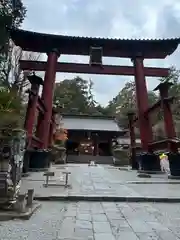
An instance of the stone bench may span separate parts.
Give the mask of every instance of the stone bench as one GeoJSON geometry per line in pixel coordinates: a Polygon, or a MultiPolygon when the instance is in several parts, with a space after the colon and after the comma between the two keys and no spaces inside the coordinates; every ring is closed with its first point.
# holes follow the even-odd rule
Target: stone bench
{"type": "Polygon", "coordinates": [[[45,186],[47,187],[49,182],[49,177],[51,177],[55,176],[55,173],[53,172],[46,172],[42,175],[45,176],[46,176],[45,186]]]}
{"type": "Polygon", "coordinates": [[[72,172],[64,171],[61,173],[65,175],[65,187],[68,187],[68,184],[69,176],[71,173],[72,172]]]}
{"type": "MultiPolygon", "coordinates": [[[[42,175],[46,177],[46,180],[44,186],[47,187],[48,187],[49,183],[49,179],[50,177],[54,177],[55,175],[55,173],[53,172],[46,172],[42,175]]],[[[60,173],[63,175],[65,175],[65,187],[68,187],[69,175],[72,173],[68,171],[64,171],[60,173]]],[[[59,185],[57,184],[56,184],[54,185],[59,185]]]]}

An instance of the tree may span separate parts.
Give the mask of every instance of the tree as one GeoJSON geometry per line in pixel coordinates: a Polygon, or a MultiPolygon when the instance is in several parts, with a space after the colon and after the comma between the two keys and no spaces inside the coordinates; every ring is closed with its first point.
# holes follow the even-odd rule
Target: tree
{"type": "Polygon", "coordinates": [[[79,77],[75,77],[75,78],[70,80],[66,79],[65,80],[61,82],[56,84],[55,88],[54,97],[54,105],[57,107],[63,108],[62,112],[67,113],[80,114],[101,115],[110,115],[110,113],[109,108],[103,107],[97,103],[94,99],[93,90],[93,83],[91,79],[89,80],[83,80],[83,79],[79,77]]]}
{"type": "Polygon", "coordinates": [[[111,112],[115,114],[117,111],[117,107],[118,109],[118,117],[120,113],[120,115],[122,115],[126,114],[129,109],[135,109],[136,103],[136,98],[135,85],[134,81],[129,81],[131,82],[127,82],[120,92],[109,102],[108,107],[110,110],[111,108],[111,112]]]}
{"type": "Polygon", "coordinates": [[[93,89],[93,83],[91,79],[90,78],[87,84],[88,88],[87,91],[87,95],[88,103],[89,113],[96,113],[96,110],[95,112],[97,102],[94,100],[93,89]]]}
{"type": "MultiPolygon", "coordinates": [[[[135,81],[129,81],[131,82],[127,82],[124,87],[112,101],[110,101],[108,106],[109,110],[113,116],[115,114],[117,118],[120,125],[123,126],[127,126],[128,124],[127,113],[130,111],[134,111],[135,113],[137,112],[136,93],[135,81]]],[[[149,90],[148,95],[149,107],[157,101],[157,96],[154,92],[150,91],[149,90]]]]}
{"type": "Polygon", "coordinates": [[[0,84],[7,85],[9,74],[11,67],[11,63],[10,65],[12,54],[12,46],[11,41],[9,41],[8,31],[7,31],[6,27],[12,27],[12,26],[16,28],[20,26],[23,21],[26,14],[26,10],[21,0],[17,0],[16,6],[13,10],[12,5],[12,1],[10,0],[2,0],[0,3],[0,54],[0,84]]]}
{"type": "Polygon", "coordinates": [[[22,114],[23,110],[23,107],[21,103],[21,99],[14,95],[14,93],[5,88],[1,88],[0,91],[0,116],[1,114],[0,123],[0,128],[13,128],[22,127],[23,122],[23,118],[22,114]]]}
{"type": "MultiPolygon", "coordinates": [[[[176,67],[171,67],[169,73],[169,75],[160,79],[160,82],[165,82],[167,81],[173,83],[173,84],[169,90],[169,96],[175,96],[176,98],[171,106],[171,108],[174,120],[177,135],[179,135],[180,131],[180,98],[179,100],[180,92],[180,84],[179,79],[180,75],[180,71],[175,68],[176,67]]],[[[155,125],[154,128],[155,135],[156,135],[158,139],[162,136],[164,137],[165,136],[164,127],[164,123],[162,111],[161,111],[159,115],[158,120],[155,125]]]]}
{"type": "Polygon", "coordinates": [[[97,104],[96,107],[96,113],[97,115],[110,116],[114,116],[114,115],[112,111],[108,106],[106,107],[104,107],[99,104],[97,104]]]}
{"type": "Polygon", "coordinates": [[[16,0],[16,5],[13,9],[11,0],[1,0],[0,3],[0,85],[1,89],[0,96],[0,114],[1,116],[0,127],[6,127],[15,128],[19,126],[20,122],[23,123],[22,112],[24,109],[21,100],[13,90],[12,92],[12,81],[9,81],[9,74],[12,69],[13,49],[14,46],[10,38],[6,27],[10,28],[11,27],[18,28],[23,21],[26,14],[26,10],[21,0],[16,0]]]}
{"type": "Polygon", "coordinates": [[[28,88],[30,84],[27,78],[33,72],[28,70],[24,71],[21,70],[19,61],[23,59],[24,60],[32,60],[36,61],[40,59],[41,55],[40,53],[30,52],[23,52],[21,48],[14,45],[12,52],[11,63],[10,61],[11,68],[10,73],[11,77],[9,77],[8,86],[10,88],[16,89],[18,96],[23,97],[24,90],[23,92],[23,90],[28,88]]]}
{"type": "Polygon", "coordinates": [[[180,93],[180,80],[179,82],[180,75],[180,71],[175,68],[176,67],[171,67],[168,77],[166,77],[159,80],[162,82],[167,81],[173,83],[169,91],[169,96],[173,96],[177,97],[174,101],[172,105],[171,106],[172,111],[173,115],[176,120],[180,120],[180,97],[179,99],[180,93]]]}
{"type": "Polygon", "coordinates": [[[89,89],[90,87],[90,91],[91,91],[92,85],[89,87],[89,84],[87,80],[83,80],[83,79],[79,77],[75,77],[74,79],[70,80],[67,79],[61,82],[56,84],[55,88],[54,97],[54,104],[58,107],[59,107],[63,108],[63,112],[66,113],[71,113],[69,112],[78,113],[89,113],[91,107],[92,108],[94,104],[93,96],[88,94],[90,94],[89,89]]]}
{"type": "Polygon", "coordinates": [[[12,5],[12,0],[1,0],[0,5],[0,33],[1,37],[0,42],[0,47],[1,53],[7,50],[6,46],[8,45],[8,33],[6,27],[12,27],[12,26],[16,28],[20,27],[26,15],[26,10],[21,0],[16,0],[16,5],[14,9],[12,5]]]}

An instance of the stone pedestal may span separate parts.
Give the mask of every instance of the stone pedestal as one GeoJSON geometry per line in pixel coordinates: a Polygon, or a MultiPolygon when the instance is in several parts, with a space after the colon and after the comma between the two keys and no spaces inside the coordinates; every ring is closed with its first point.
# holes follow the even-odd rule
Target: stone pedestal
{"type": "Polygon", "coordinates": [[[24,154],[23,163],[23,173],[28,173],[29,169],[29,164],[31,156],[31,151],[30,150],[26,150],[24,154]]]}
{"type": "Polygon", "coordinates": [[[18,197],[17,201],[15,205],[15,210],[20,213],[22,213],[26,212],[26,194],[20,194],[18,197]]]}
{"type": "Polygon", "coordinates": [[[161,171],[160,165],[160,161],[158,156],[154,154],[148,153],[143,153],[138,156],[139,165],[139,169],[144,171],[147,172],[157,172],[161,171]]]}
{"type": "Polygon", "coordinates": [[[32,206],[33,202],[34,194],[34,189],[29,189],[27,195],[27,205],[28,207],[32,206]]]}
{"type": "Polygon", "coordinates": [[[132,170],[138,170],[139,168],[138,159],[136,155],[135,156],[134,155],[130,156],[131,160],[130,160],[132,164],[132,170]]]}
{"type": "Polygon", "coordinates": [[[10,204],[16,202],[19,193],[22,173],[23,163],[24,152],[26,143],[26,136],[25,131],[18,129],[0,129],[0,202],[2,206],[10,204]]]}
{"type": "Polygon", "coordinates": [[[57,164],[65,164],[66,162],[66,148],[62,147],[54,146],[52,150],[54,158],[54,163],[57,164]]]}
{"type": "Polygon", "coordinates": [[[169,153],[168,156],[170,168],[170,172],[172,176],[180,176],[180,154],[178,153],[169,153]]]}
{"type": "Polygon", "coordinates": [[[46,169],[50,167],[51,151],[45,150],[36,150],[32,151],[29,163],[29,168],[32,172],[33,168],[34,170],[41,169],[46,169]]]}
{"type": "Polygon", "coordinates": [[[117,149],[113,149],[113,162],[115,166],[128,166],[129,164],[129,158],[127,152],[128,151],[125,151],[119,148],[115,148],[117,149]]]}

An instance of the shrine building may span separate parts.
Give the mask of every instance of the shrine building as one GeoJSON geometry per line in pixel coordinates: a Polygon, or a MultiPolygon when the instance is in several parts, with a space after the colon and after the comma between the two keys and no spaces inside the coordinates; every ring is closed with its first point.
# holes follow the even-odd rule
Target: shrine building
{"type": "Polygon", "coordinates": [[[114,117],[97,116],[81,115],[63,115],[62,120],[62,128],[67,129],[68,135],[68,140],[66,141],[67,157],[67,162],[80,162],[86,163],[94,159],[100,163],[112,163],[112,147],[113,141],[119,137],[123,136],[128,130],[121,129],[118,125],[114,117]]]}

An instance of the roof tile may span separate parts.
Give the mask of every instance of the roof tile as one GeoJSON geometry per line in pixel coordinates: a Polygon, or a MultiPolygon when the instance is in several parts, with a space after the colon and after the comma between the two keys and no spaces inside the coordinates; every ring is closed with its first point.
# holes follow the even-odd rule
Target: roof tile
{"type": "Polygon", "coordinates": [[[119,127],[115,121],[114,119],[105,119],[91,118],[87,118],[83,117],[79,118],[75,117],[76,118],[70,117],[63,117],[62,122],[64,128],[68,130],[82,130],[101,131],[106,131],[119,132],[124,131],[123,129],[119,128],[119,127]]]}

